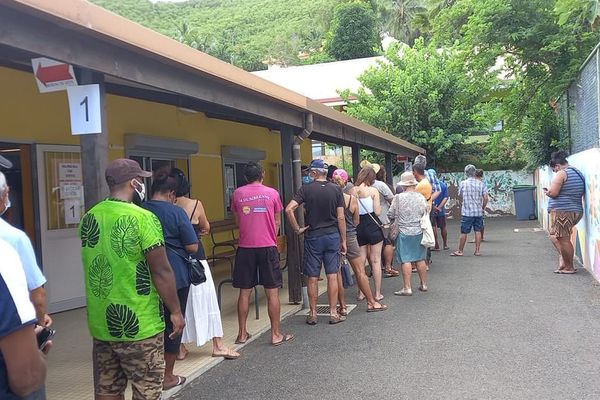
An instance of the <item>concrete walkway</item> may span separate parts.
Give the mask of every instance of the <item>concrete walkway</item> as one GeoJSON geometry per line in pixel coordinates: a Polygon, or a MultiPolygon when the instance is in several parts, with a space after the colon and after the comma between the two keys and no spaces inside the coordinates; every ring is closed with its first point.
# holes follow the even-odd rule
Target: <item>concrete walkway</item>
{"type": "MultiPolygon", "coordinates": [[[[329,326],[324,316],[316,327],[305,325],[303,317],[292,316],[283,323],[284,331],[296,333],[295,341],[277,348],[270,346],[268,335],[264,335],[243,349],[243,358],[237,361],[224,362],[204,374],[174,397],[180,399],[507,399],[600,399],[600,289],[593,278],[584,270],[575,275],[554,275],[556,256],[545,233],[532,231],[538,224],[507,219],[487,219],[486,235],[490,241],[482,246],[483,257],[473,257],[471,244],[463,258],[448,257],[449,252],[435,253],[430,275],[430,293],[417,292],[411,297],[395,297],[392,292],[401,286],[401,278],[384,279],[384,294],[390,309],[384,313],[367,314],[364,302],[351,312],[347,321],[336,326],[329,326]]],[[[458,228],[456,222],[449,226],[452,245],[456,243],[458,228]]],[[[347,291],[348,303],[355,303],[355,290],[347,291]]],[[[417,277],[413,273],[413,287],[417,287],[417,277]]]]}

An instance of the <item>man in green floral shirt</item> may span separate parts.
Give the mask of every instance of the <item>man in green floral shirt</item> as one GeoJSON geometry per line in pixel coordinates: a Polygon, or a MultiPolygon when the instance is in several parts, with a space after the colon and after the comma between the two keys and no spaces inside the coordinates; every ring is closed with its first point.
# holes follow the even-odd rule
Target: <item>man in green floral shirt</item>
{"type": "Polygon", "coordinates": [[[99,203],[83,216],[79,229],[85,278],[89,332],[93,338],[94,387],[97,400],[122,398],[128,381],[132,381],[133,399],[161,399],[164,374],[164,341],[163,332],[165,328],[162,301],[170,311],[174,328],[173,337],[181,334],[185,323],[180,309],[173,272],[166,255],[161,225],[155,215],[131,202],[143,199],[145,193],[144,178],[151,176],[151,172],[143,171],[137,162],[127,159],[117,159],[109,164],[106,171],[106,178],[111,194],[109,198],[99,203]]]}

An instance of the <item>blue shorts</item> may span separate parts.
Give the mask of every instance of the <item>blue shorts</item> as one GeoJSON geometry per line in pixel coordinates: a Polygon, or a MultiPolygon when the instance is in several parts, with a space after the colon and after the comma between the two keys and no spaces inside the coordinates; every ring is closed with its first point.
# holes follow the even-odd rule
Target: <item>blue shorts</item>
{"type": "Polygon", "coordinates": [[[326,274],[337,274],[340,266],[340,237],[339,233],[334,233],[325,235],[304,238],[304,275],[308,277],[319,277],[321,272],[321,266],[323,264],[326,274]]]}
{"type": "Polygon", "coordinates": [[[462,216],[461,223],[461,234],[469,234],[472,229],[476,232],[481,232],[484,227],[483,216],[474,217],[470,216],[462,216]]]}

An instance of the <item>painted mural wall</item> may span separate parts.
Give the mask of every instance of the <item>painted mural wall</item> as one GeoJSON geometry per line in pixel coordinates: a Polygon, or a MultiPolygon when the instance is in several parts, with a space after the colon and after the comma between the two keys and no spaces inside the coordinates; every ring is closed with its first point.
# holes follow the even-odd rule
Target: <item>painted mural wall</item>
{"type": "MultiPolygon", "coordinates": [[[[500,171],[486,171],[484,174],[484,180],[487,187],[490,200],[486,208],[486,216],[491,217],[497,217],[515,215],[515,211],[513,189],[515,185],[533,185],[533,175],[524,171],[516,171],[502,170],[500,171]]],[[[461,181],[465,179],[464,172],[456,172],[454,173],[444,173],[439,176],[449,185],[449,200],[446,206],[449,217],[459,218],[461,214],[461,203],[458,197],[458,188],[461,181]]]]}
{"type": "MultiPolygon", "coordinates": [[[[568,158],[569,164],[581,170],[586,180],[586,193],[584,209],[584,216],[573,232],[572,240],[575,247],[577,256],[586,269],[590,270],[598,281],[600,278],[600,149],[594,148],[573,155],[568,158]]],[[[542,188],[549,187],[554,174],[547,166],[538,170],[536,179],[539,183],[537,193],[539,219],[545,229],[549,229],[548,198],[543,193],[542,188]]]]}

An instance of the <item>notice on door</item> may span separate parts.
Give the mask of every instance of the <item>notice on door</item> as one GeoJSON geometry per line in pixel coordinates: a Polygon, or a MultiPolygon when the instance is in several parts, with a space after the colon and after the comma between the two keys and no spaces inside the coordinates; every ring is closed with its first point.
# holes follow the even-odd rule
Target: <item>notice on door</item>
{"type": "Polygon", "coordinates": [[[81,217],[81,203],[79,199],[69,199],[64,201],[64,211],[65,223],[68,225],[79,224],[81,217]]]}

